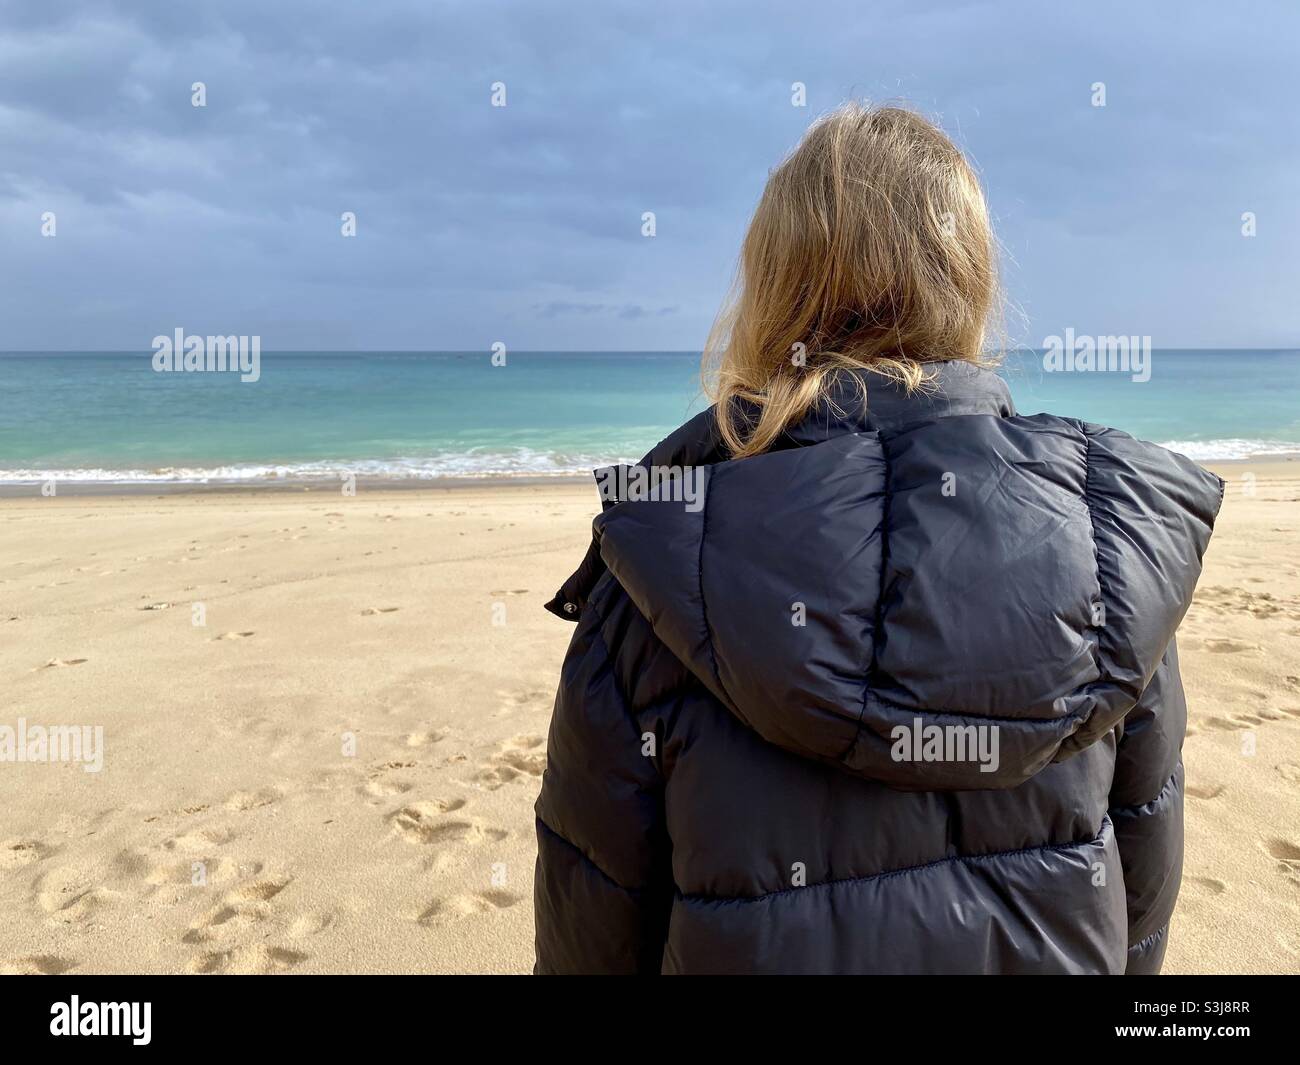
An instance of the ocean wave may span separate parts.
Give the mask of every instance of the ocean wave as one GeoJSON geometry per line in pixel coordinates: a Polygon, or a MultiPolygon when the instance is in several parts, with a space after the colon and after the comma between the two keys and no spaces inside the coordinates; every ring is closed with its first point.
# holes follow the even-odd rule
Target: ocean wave
{"type": "Polygon", "coordinates": [[[1184,455],[1196,461],[1213,461],[1234,460],[1289,455],[1300,455],[1300,443],[1280,441],[1233,438],[1197,441],[1184,440],[1160,441],[1160,446],[1184,455]]]}
{"type": "MultiPolygon", "coordinates": [[[[326,460],[292,463],[249,463],[212,466],[168,466],[148,468],[80,467],[54,468],[0,469],[0,484],[27,484],[49,482],[96,484],[257,484],[340,480],[349,475],[362,479],[409,481],[451,479],[496,479],[528,477],[574,477],[613,463],[638,461],[637,456],[570,453],[519,448],[507,451],[446,452],[431,456],[393,459],[326,460]]],[[[1236,438],[1196,441],[1181,440],[1161,441],[1161,446],[1203,462],[1300,454],[1300,443],[1236,438]]]]}
{"type": "Polygon", "coordinates": [[[464,478],[567,477],[589,474],[592,470],[612,463],[638,461],[632,457],[545,452],[522,448],[506,452],[452,452],[417,458],[346,460],[321,460],[293,463],[250,463],[215,466],[168,466],[148,468],[78,467],[35,469],[0,469],[0,484],[21,484],[46,482],[120,484],[146,483],[203,484],[234,484],[340,480],[350,475],[360,479],[395,480],[430,480],[464,478]]]}

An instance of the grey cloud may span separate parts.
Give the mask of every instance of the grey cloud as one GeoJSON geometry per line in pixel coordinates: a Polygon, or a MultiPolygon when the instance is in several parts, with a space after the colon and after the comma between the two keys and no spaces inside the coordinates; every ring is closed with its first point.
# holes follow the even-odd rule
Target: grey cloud
{"type": "Polygon", "coordinates": [[[848,96],[907,97],[942,120],[980,165],[1007,253],[1007,280],[1031,339],[1071,323],[1082,332],[1147,332],[1171,345],[1294,344],[1289,260],[1300,234],[1292,177],[1300,160],[1293,51],[1300,15],[1280,2],[1236,12],[1211,3],[1050,7],[1036,3],[657,4],[461,3],[373,0],[361,6],[236,0],[218,5],[125,2],[0,3],[0,240],[0,348],[137,348],[180,315],[235,323],[273,348],[480,347],[505,334],[515,348],[699,348],[722,297],[745,224],[766,176],[814,116],[848,96]],[[41,239],[38,219],[48,209],[59,217],[59,237],[41,239]],[[1241,211],[1258,213],[1260,236],[1238,236],[1241,211]],[[1089,85],[1106,81],[1108,107],[1088,106],[1089,85]],[[358,238],[339,236],[341,212],[357,213],[358,238]],[[808,108],[790,106],[791,82],[808,84],[808,108]],[[489,107],[489,85],[506,83],[508,107],[489,107]],[[207,84],[208,107],[190,107],[192,82],[207,84]],[[657,237],[640,236],[641,212],[657,213],[657,237]]]}

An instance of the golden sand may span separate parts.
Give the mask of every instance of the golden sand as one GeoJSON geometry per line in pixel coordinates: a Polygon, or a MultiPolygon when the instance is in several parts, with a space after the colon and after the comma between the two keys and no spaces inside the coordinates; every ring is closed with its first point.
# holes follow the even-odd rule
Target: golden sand
{"type": "MultiPolygon", "coordinates": [[[[103,725],[104,765],[96,774],[70,763],[0,764],[0,972],[525,972],[532,966],[533,813],[557,671],[572,628],[540,608],[584,552],[597,502],[591,486],[564,484],[401,491],[228,493],[0,500],[0,725],[103,725]]],[[[1166,972],[1300,972],[1300,463],[1218,466],[1230,486],[1196,599],[1179,635],[1190,708],[1186,868],[1166,972]]]]}

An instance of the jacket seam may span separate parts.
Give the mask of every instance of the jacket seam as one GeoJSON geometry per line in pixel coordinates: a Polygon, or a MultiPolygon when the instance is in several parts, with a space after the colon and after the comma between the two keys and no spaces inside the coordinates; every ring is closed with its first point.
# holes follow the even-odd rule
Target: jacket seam
{"type": "MultiPolygon", "coordinates": [[[[1083,437],[1085,472],[1082,498],[1089,519],[1099,600],[1104,616],[1109,600],[1107,589],[1110,582],[1104,579],[1097,514],[1094,504],[1094,457],[1093,435],[1084,424],[1075,420],[1074,424],[1083,437]]],[[[1107,666],[1103,651],[1103,636],[1106,630],[1106,619],[1103,615],[1102,625],[1090,623],[1088,628],[1096,633],[1096,644],[1094,659],[1098,675],[1096,679],[1076,690],[1079,695],[1116,687],[1107,666]]],[[[1077,743],[1077,735],[1085,730],[1097,711],[1096,702],[1088,709],[1086,702],[1082,711],[1072,716],[1080,723],[1070,736],[1063,738],[1059,750],[1073,740],[1077,743]]],[[[1134,698],[1128,709],[1137,704],[1134,698]]]]}
{"type": "Polygon", "coordinates": [[[912,874],[955,863],[977,863],[1035,853],[1056,852],[1088,846],[1100,842],[1110,821],[1108,816],[1103,818],[1101,830],[1094,837],[1060,843],[1051,843],[1005,851],[974,855],[955,855],[916,865],[869,875],[823,881],[803,887],[786,888],[751,896],[720,896],[678,893],[678,897],[683,901],[699,901],[711,903],[751,903],[821,888],[828,889],[840,886],[882,881],[912,874]]]}
{"type": "MultiPolygon", "coordinates": [[[[1104,609],[1107,598],[1103,584],[1100,545],[1097,528],[1097,520],[1093,505],[1092,495],[1093,465],[1093,448],[1091,436],[1084,430],[1083,434],[1085,449],[1084,457],[1085,465],[1085,476],[1083,490],[1083,502],[1088,515],[1098,589],[1098,598],[1104,609]]],[[[1095,652],[1095,660],[1098,676],[1096,683],[1102,681],[1107,675],[1103,661],[1101,641],[1102,639],[1101,628],[1094,623],[1088,627],[1096,632],[1097,640],[1095,652]]]]}
{"type": "MultiPolygon", "coordinates": [[[[648,706],[638,710],[633,701],[624,690],[617,673],[613,668],[613,658],[603,630],[603,625],[608,616],[597,613],[597,624],[592,633],[593,640],[599,641],[599,651],[604,668],[608,670],[611,685],[621,705],[622,714],[632,731],[635,744],[639,747],[642,742],[642,731],[640,723],[640,714],[653,707],[653,703],[648,706]]],[[[661,788],[666,779],[659,762],[659,755],[650,760],[661,788]]],[[[662,744],[657,736],[657,749],[661,752],[662,744]]]]}
{"type": "Polygon", "coordinates": [[[1130,945],[1127,949],[1127,953],[1131,954],[1135,952],[1144,953],[1157,944],[1159,940],[1167,935],[1170,922],[1167,921],[1164,925],[1154,932],[1143,938],[1137,942],[1130,945]]]}
{"type": "MultiPolygon", "coordinates": [[[[853,736],[845,751],[838,758],[839,763],[846,763],[856,748],[863,730],[867,706],[873,694],[871,679],[875,671],[877,656],[877,637],[883,626],[885,581],[888,569],[889,539],[887,532],[889,525],[891,494],[889,490],[891,467],[888,452],[878,430],[875,435],[880,452],[882,468],[880,536],[881,540],[880,585],[877,590],[875,614],[871,636],[871,653],[866,676],[864,680],[862,702],[853,736]]],[[[877,700],[887,706],[888,701],[876,696],[877,700]]]]}
{"type": "Polygon", "coordinates": [[[703,572],[703,562],[711,494],[706,485],[705,501],[701,514],[700,541],[697,562],[697,583],[700,602],[700,610],[706,645],[712,673],[723,701],[728,705],[736,705],[727,693],[721,679],[715,652],[712,630],[708,620],[708,611],[704,593],[703,572]]]}
{"type": "MultiPolygon", "coordinates": [[[[925,715],[930,718],[941,718],[946,717],[983,723],[993,721],[1010,725],[1023,724],[1033,726],[1051,725],[1077,720],[1082,716],[1076,711],[1056,717],[1013,717],[990,714],[922,707],[908,706],[883,697],[869,688],[864,696],[864,703],[861,721],[865,716],[866,706],[873,700],[882,707],[911,715],[925,715]]],[[[1077,689],[1065,695],[1073,695],[1077,691],[1086,689],[1077,689]]]]}
{"type": "Polygon", "coordinates": [[[1154,813],[1156,807],[1167,800],[1176,790],[1176,778],[1183,767],[1181,760],[1171,775],[1162,784],[1160,789],[1154,797],[1146,802],[1108,807],[1108,814],[1127,817],[1132,816],[1140,816],[1154,813]]]}
{"type": "Polygon", "coordinates": [[[536,823],[539,828],[575,852],[580,859],[585,862],[604,880],[610,885],[627,894],[635,896],[645,889],[624,886],[609,874],[582,849],[556,830],[547,825],[540,816],[535,816],[536,823]]]}

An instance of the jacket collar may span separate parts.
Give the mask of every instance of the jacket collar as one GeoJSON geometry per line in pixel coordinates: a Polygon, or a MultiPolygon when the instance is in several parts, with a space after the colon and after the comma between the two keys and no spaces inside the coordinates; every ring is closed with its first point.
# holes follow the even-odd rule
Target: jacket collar
{"type": "Polygon", "coordinates": [[[929,380],[922,389],[909,393],[899,382],[871,371],[858,371],[843,376],[805,418],[787,432],[781,446],[806,446],[849,433],[876,431],[890,434],[916,422],[954,415],[982,414],[1008,418],[1015,413],[1009,390],[1003,380],[990,370],[965,361],[947,361],[931,364],[929,380]]]}

